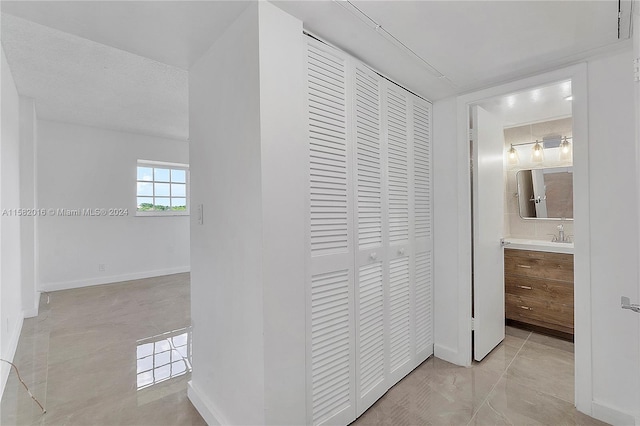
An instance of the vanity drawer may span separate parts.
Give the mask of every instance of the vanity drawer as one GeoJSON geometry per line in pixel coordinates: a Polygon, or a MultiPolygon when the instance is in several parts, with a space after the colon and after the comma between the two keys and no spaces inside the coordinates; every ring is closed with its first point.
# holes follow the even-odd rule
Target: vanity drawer
{"type": "Polygon", "coordinates": [[[532,258],[535,259],[551,259],[562,262],[568,262],[573,263],[573,255],[571,254],[550,252],[528,250],[512,249],[505,248],[504,253],[506,257],[532,258]]]}
{"type": "Polygon", "coordinates": [[[515,255],[510,253],[519,250],[509,250],[509,252],[505,251],[504,266],[506,275],[516,275],[549,279],[573,282],[573,260],[567,261],[566,256],[573,256],[564,254],[522,251],[526,253],[536,254],[531,256],[515,255]]]}
{"type": "Polygon", "coordinates": [[[573,306],[573,287],[572,283],[568,282],[547,280],[543,279],[523,276],[509,275],[505,275],[505,293],[510,294],[534,298],[572,306],[573,306]]]}
{"type": "Polygon", "coordinates": [[[573,329],[574,319],[574,313],[573,306],[529,297],[510,294],[505,294],[506,307],[506,318],[528,323],[526,322],[532,322],[537,325],[541,323],[548,324],[547,327],[556,328],[553,326],[560,326],[567,329],[573,329]]]}

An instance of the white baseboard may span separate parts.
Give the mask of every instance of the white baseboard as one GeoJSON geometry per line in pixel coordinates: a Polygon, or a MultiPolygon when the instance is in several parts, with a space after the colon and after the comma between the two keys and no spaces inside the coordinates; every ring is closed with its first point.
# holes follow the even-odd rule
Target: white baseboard
{"type": "Polygon", "coordinates": [[[39,312],[39,304],[41,292],[36,290],[36,294],[33,307],[29,309],[25,309],[23,312],[23,315],[25,319],[30,318],[37,317],[39,312]]]}
{"type": "Polygon", "coordinates": [[[36,306],[35,308],[24,310],[23,313],[25,319],[30,318],[37,317],[39,312],[39,310],[36,306]]]}
{"type": "Polygon", "coordinates": [[[79,280],[59,282],[41,283],[40,286],[39,291],[54,291],[71,289],[83,287],[113,283],[154,277],[181,273],[190,272],[190,266],[184,266],[159,270],[145,271],[127,274],[106,276],[102,277],[95,277],[79,280]]]}
{"type": "Polygon", "coordinates": [[[592,403],[592,412],[591,416],[597,419],[610,424],[613,425],[629,426],[640,425],[640,424],[634,415],[624,412],[617,408],[611,407],[601,403],[594,401],[592,403]]]}
{"type": "Polygon", "coordinates": [[[187,394],[188,398],[205,421],[210,426],[215,426],[228,425],[229,423],[222,418],[209,399],[205,396],[193,384],[190,380],[188,384],[187,394]]]}
{"type": "MultiPolygon", "coordinates": [[[[15,325],[9,340],[9,345],[7,348],[5,353],[0,354],[0,357],[9,361],[13,362],[17,348],[24,320],[24,317],[19,317],[15,323],[15,325]]],[[[12,367],[8,364],[4,362],[0,362],[0,399],[1,399],[12,367]]]]}
{"type": "Polygon", "coordinates": [[[460,355],[459,351],[450,348],[442,345],[434,344],[434,356],[438,358],[456,365],[463,366],[468,366],[468,361],[460,359],[460,355]]]}

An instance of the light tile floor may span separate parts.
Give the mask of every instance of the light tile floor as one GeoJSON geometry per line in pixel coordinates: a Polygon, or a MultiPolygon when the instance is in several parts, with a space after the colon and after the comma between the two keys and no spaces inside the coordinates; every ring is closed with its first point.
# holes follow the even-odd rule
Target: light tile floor
{"type": "Polygon", "coordinates": [[[44,415],[28,395],[12,370],[0,406],[0,425],[17,425],[206,425],[204,421],[187,399],[186,388],[190,376],[181,355],[186,351],[186,333],[190,324],[190,306],[189,273],[42,294],[39,317],[25,320],[15,360],[23,379],[48,411],[44,415]],[[147,372],[138,375],[138,365],[147,372]]]}
{"type": "MultiPolygon", "coordinates": [[[[0,406],[0,425],[205,425],[204,421],[186,398],[186,384],[190,377],[183,356],[188,345],[188,329],[190,321],[189,274],[179,274],[170,276],[55,292],[42,296],[39,317],[25,320],[15,360],[25,381],[47,410],[44,416],[19,383],[12,370],[0,406]]],[[[573,344],[552,338],[507,327],[507,337],[484,361],[469,368],[462,368],[432,357],[390,390],[353,424],[357,426],[370,425],[575,425],[602,424],[576,411],[573,405],[573,344]]]]}
{"type": "Polygon", "coordinates": [[[480,363],[474,363],[471,368],[459,367],[439,359],[431,357],[390,390],[355,422],[352,426],[379,425],[599,425],[605,424],[577,411],[574,406],[574,360],[573,343],[507,326],[505,340],[480,363]]]}

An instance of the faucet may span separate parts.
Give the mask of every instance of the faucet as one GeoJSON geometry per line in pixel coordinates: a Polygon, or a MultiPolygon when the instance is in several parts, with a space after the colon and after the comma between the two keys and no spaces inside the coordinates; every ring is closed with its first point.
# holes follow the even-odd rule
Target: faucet
{"type": "Polygon", "coordinates": [[[564,226],[565,225],[561,224],[557,226],[558,232],[558,233],[557,237],[554,233],[553,237],[552,242],[570,242],[570,238],[566,237],[565,234],[564,230],[564,226]]]}

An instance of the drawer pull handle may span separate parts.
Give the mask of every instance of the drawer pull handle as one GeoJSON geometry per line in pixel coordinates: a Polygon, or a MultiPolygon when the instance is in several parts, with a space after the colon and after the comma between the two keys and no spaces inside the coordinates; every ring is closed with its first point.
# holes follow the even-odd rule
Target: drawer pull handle
{"type": "Polygon", "coordinates": [[[517,266],[521,268],[530,269],[531,269],[531,266],[529,265],[524,265],[518,264],[517,266]]]}
{"type": "Polygon", "coordinates": [[[522,289],[532,290],[532,287],[528,286],[520,285],[515,286],[522,289]]]}
{"type": "Polygon", "coordinates": [[[530,311],[534,310],[530,307],[524,306],[518,306],[522,309],[528,310],[530,311]]]}

